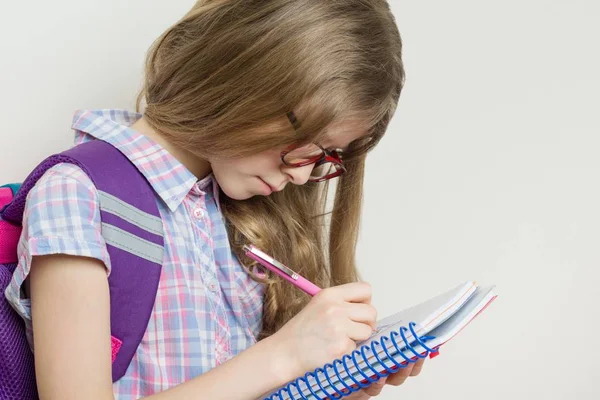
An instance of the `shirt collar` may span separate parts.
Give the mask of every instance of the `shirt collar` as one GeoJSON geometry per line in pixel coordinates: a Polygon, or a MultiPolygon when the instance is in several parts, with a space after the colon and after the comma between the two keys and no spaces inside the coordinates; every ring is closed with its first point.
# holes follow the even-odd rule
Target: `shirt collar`
{"type": "Polygon", "coordinates": [[[141,114],[125,110],[104,109],[100,110],[77,110],[74,116],[72,127],[78,136],[88,134],[95,138],[106,141],[122,152],[137,168],[145,177],[159,196],[171,211],[175,211],[191,190],[201,195],[207,190],[212,190],[218,205],[218,187],[211,173],[200,181],[180,162],[165,149],[155,142],[130,127],[134,123],[141,118],[141,114]]]}

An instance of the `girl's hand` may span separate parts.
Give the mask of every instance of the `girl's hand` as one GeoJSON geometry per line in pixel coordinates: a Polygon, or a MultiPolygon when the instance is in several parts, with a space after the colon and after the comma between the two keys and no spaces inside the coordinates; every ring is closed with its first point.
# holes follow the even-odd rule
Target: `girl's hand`
{"type": "Polygon", "coordinates": [[[315,296],[311,300],[306,307],[286,324],[272,337],[282,350],[285,363],[296,376],[321,366],[352,351],[356,348],[356,342],[368,339],[375,329],[377,313],[370,303],[372,291],[370,285],[363,283],[351,283],[322,290],[315,296]]]}
{"type": "Polygon", "coordinates": [[[420,359],[415,364],[411,364],[395,373],[381,379],[369,387],[364,389],[345,398],[349,400],[366,400],[379,395],[386,384],[389,385],[398,386],[404,383],[409,376],[416,376],[421,372],[425,359],[420,359]]]}

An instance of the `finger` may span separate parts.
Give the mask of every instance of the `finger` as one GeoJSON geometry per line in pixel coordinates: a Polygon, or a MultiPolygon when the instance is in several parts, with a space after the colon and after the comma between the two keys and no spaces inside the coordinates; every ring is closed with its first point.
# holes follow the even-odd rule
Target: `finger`
{"type": "Polygon", "coordinates": [[[373,328],[368,324],[356,322],[348,320],[348,326],[346,331],[349,338],[356,342],[364,341],[370,338],[373,332],[373,328]]]}
{"type": "Polygon", "coordinates": [[[347,397],[343,399],[350,400],[367,400],[371,398],[372,397],[363,391],[365,390],[361,390],[358,392],[353,393],[348,397],[347,397]]]}
{"type": "Polygon", "coordinates": [[[369,304],[353,303],[348,304],[348,315],[351,320],[356,322],[360,322],[368,324],[374,329],[376,329],[377,323],[377,312],[375,308],[369,304]]]}
{"type": "Polygon", "coordinates": [[[412,370],[410,376],[418,376],[420,373],[423,367],[425,360],[425,358],[422,358],[414,365],[412,370]]]}
{"type": "Polygon", "coordinates": [[[371,286],[367,283],[363,282],[354,282],[346,284],[337,286],[327,289],[331,293],[336,296],[340,297],[345,301],[355,303],[371,303],[372,290],[371,286]]]}
{"type": "Polygon", "coordinates": [[[378,381],[374,383],[370,386],[367,388],[363,389],[363,392],[369,396],[378,396],[381,392],[386,383],[387,378],[383,377],[378,381]]]}
{"type": "Polygon", "coordinates": [[[414,365],[415,364],[411,363],[410,364],[406,366],[407,367],[401,369],[397,372],[389,376],[387,382],[390,385],[394,386],[398,386],[404,383],[405,381],[411,373],[414,366],[414,365]]]}
{"type": "Polygon", "coordinates": [[[356,341],[350,338],[349,338],[342,344],[341,349],[342,353],[338,356],[340,357],[345,354],[349,354],[356,350],[356,341]]]}

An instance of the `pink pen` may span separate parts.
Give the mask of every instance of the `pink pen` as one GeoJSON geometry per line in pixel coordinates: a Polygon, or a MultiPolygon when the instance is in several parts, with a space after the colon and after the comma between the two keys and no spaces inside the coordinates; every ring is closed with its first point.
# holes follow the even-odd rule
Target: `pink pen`
{"type": "Polygon", "coordinates": [[[306,293],[312,296],[316,295],[321,289],[317,286],[301,276],[277,260],[258,249],[252,245],[244,246],[243,249],[246,255],[268,269],[294,285],[306,293]]]}

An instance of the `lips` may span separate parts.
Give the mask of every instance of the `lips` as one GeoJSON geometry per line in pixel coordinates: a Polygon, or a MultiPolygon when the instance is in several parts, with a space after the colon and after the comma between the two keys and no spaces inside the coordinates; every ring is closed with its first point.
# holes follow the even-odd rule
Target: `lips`
{"type": "Polygon", "coordinates": [[[271,191],[272,192],[277,192],[281,190],[277,187],[270,184],[261,178],[259,178],[271,191]]]}
{"type": "Polygon", "coordinates": [[[269,186],[272,191],[275,192],[279,190],[275,187],[265,182],[267,185],[268,186],[269,186]]]}
{"type": "Polygon", "coordinates": [[[261,178],[257,176],[258,180],[262,183],[263,188],[261,192],[263,193],[261,194],[267,196],[270,195],[273,191],[273,190],[271,186],[261,178]]]}

